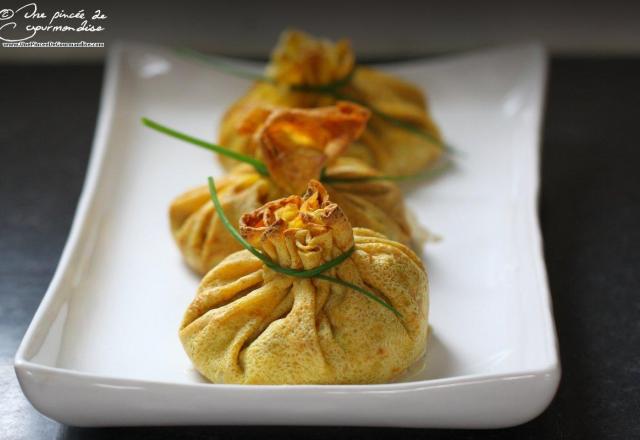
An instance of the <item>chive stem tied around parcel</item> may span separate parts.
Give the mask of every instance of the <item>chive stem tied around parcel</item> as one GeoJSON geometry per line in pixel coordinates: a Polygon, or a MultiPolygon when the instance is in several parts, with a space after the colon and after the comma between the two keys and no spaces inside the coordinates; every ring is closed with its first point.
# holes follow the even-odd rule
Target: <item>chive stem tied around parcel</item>
{"type": "MultiPolygon", "coordinates": [[[[266,165],[261,161],[250,156],[245,155],[216,144],[205,141],[164,125],[143,116],[141,119],[142,124],[152,129],[169,136],[214,152],[237,160],[251,165],[260,175],[268,177],[270,174],[266,165]]],[[[324,174],[320,176],[320,180],[327,183],[354,183],[381,180],[400,181],[425,178],[432,178],[440,174],[450,166],[450,161],[447,160],[438,168],[414,175],[396,176],[388,176],[384,175],[353,177],[331,177],[324,174]]]]}
{"type": "Polygon", "coordinates": [[[395,117],[364,101],[350,94],[343,91],[351,82],[359,66],[354,66],[347,75],[337,80],[323,84],[284,84],[276,78],[260,74],[251,69],[240,67],[238,63],[224,57],[208,54],[204,54],[188,48],[176,48],[177,53],[202,61],[227,74],[253,81],[288,87],[292,91],[300,92],[315,93],[329,96],[335,99],[353,102],[370,110],[373,114],[390,123],[402,129],[421,137],[450,154],[456,152],[453,147],[438,139],[420,126],[395,117]]]}
{"type": "Polygon", "coordinates": [[[306,270],[299,270],[280,266],[269,257],[246,241],[238,231],[231,223],[227,217],[218,198],[217,191],[213,177],[208,177],[208,183],[211,199],[214,205],[216,211],[224,226],[231,235],[247,250],[263,262],[266,266],[275,271],[282,274],[302,278],[316,278],[331,282],[349,288],[362,294],[393,312],[397,316],[402,316],[395,308],[372,293],[361,287],[356,285],[325,274],[323,273],[334,267],[338,266],[351,256],[355,249],[355,245],[337,257],[315,268],[306,270]]]}

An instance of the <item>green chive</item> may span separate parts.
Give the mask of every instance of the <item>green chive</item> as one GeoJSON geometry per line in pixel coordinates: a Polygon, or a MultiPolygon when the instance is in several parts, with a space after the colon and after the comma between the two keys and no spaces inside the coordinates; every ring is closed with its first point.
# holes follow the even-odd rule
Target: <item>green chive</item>
{"type": "Polygon", "coordinates": [[[351,183],[357,183],[373,181],[404,181],[413,180],[432,179],[442,174],[453,166],[453,162],[447,158],[443,163],[435,168],[430,169],[423,172],[411,175],[400,175],[396,176],[388,175],[361,176],[353,177],[332,177],[322,173],[322,181],[330,184],[351,183]]]}
{"type": "MultiPolygon", "coordinates": [[[[432,135],[420,127],[387,114],[375,108],[356,98],[339,92],[340,89],[348,85],[352,78],[356,69],[355,67],[346,77],[331,83],[320,85],[310,85],[304,84],[290,85],[289,88],[296,91],[311,92],[330,95],[336,99],[350,101],[369,109],[374,114],[380,117],[390,123],[422,137],[446,151],[451,153],[455,151],[452,147],[438,140],[432,135]]],[[[190,49],[182,48],[176,49],[179,54],[187,55],[208,63],[216,67],[220,70],[231,75],[255,81],[277,84],[275,79],[239,68],[225,58],[212,55],[206,55],[190,49]]]]}
{"type": "Polygon", "coordinates": [[[191,49],[185,48],[175,48],[176,52],[181,55],[185,55],[194,58],[212,65],[216,67],[221,71],[228,74],[250,80],[263,82],[276,83],[272,79],[246,69],[240,68],[227,58],[213,55],[206,55],[191,49]]]}
{"type": "MultiPolygon", "coordinates": [[[[204,54],[188,48],[176,48],[178,54],[189,56],[212,65],[216,67],[220,70],[231,75],[255,81],[265,82],[273,84],[278,84],[276,79],[247,70],[239,68],[233,61],[227,58],[208,54],[204,54]]],[[[351,80],[353,76],[355,67],[343,78],[336,81],[325,84],[317,85],[301,84],[289,85],[288,87],[292,90],[304,92],[318,92],[318,93],[335,91],[347,85],[351,80]]]]}
{"type": "Polygon", "coordinates": [[[275,271],[283,274],[303,278],[316,278],[335,283],[354,290],[366,296],[370,299],[382,305],[393,312],[397,316],[402,316],[394,307],[388,304],[372,293],[356,285],[322,273],[340,264],[348,258],[355,250],[355,244],[350,249],[334,259],[316,268],[308,270],[299,270],[281,267],[268,256],[261,252],[244,239],[231,223],[224,212],[218,197],[214,179],[208,176],[208,182],[211,198],[217,213],[222,222],[225,227],[242,246],[263,262],[266,266],[275,271]]]}
{"type": "Polygon", "coordinates": [[[342,280],[337,278],[322,274],[318,274],[315,278],[321,279],[327,281],[335,283],[354,290],[366,296],[370,299],[378,303],[388,309],[392,311],[396,316],[400,317],[403,315],[392,306],[377,296],[370,292],[356,285],[342,280]]]}
{"type": "Polygon", "coordinates": [[[333,94],[338,92],[338,90],[348,85],[351,81],[354,75],[356,68],[354,67],[344,78],[322,85],[298,84],[294,85],[290,85],[289,88],[296,91],[309,92],[324,93],[333,94]]]}
{"type": "Polygon", "coordinates": [[[231,223],[224,212],[219,200],[213,178],[209,176],[208,181],[211,198],[217,213],[225,227],[240,244],[263,262],[268,267],[276,271],[287,275],[304,278],[308,278],[313,277],[340,264],[348,258],[356,248],[353,246],[347,251],[335,258],[315,268],[307,270],[301,270],[281,267],[268,256],[257,249],[244,239],[231,223]]]}
{"type": "Polygon", "coordinates": [[[362,106],[370,110],[372,114],[373,114],[398,127],[422,137],[428,141],[449,152],[453,152],[455,150],[448,145],[440,141],[422,128],[418,126],[400,119],[396,118],[381,111],[363,101],[346,94],[336,92],[331,95],[336,99],[349,101],[362,106]]]}
{"type": "Polygon", "coordinates": [[[251,165],[255,168],[258,173],[264,176],[268,176],[269,174],[267,167],[264,163],[256,159],[228,149],[224,147],[193,137],[160,124],[147,118],[142,117],[142,122],[144,125],[157,131],[181,140],[198,146],[251,165]]]}
{"type": "MultiPolygon", "coordinates": [[[[265,164],[257,159],[233,151],[215,144],[210,143],[175,130],[151,120],[143,117],[141,122],[146,126],[160,132],[184,141],[249,164],[253,166],[259,174],[268,177],[270,174],[265,164]]],[[[357,183],[361,182],[385,180],[394,181],[399,181],[428,178],[432,178],[440,174],[448,167],[448,161],[444,166],[421,173],[413,175],[399,176],[389,176],[385,175],[373,176],[346,177],[344,178],[327,176],[324,167],[321,173],[320,181],[331,184],[348,183],[357,183]]]]}

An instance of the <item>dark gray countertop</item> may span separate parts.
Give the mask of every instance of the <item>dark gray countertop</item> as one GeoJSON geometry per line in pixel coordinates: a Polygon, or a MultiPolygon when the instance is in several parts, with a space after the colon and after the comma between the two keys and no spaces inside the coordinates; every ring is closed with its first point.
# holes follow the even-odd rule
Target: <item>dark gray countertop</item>
{"type": "Polygon", "coordinates": [[[560,58],[552,61],[545,122],[540,209],[547,265],[560,343],[563,375],[558,394],[549,408],[536,419],[520,427],[491,431],[403,430],[367,428],[209,427],[83,429],[62,426],[38,414],[23,397],[13,373],[12,358],[53,274],[68,233],[85,174],[95,123],[102,73],[101,65],[0,66],[0,395],[0,437],[12,439],[149,438],[211,438],[238,439],[277,436],[281,438],[319,438],[384,437],[476,439],[623,439],[640,438],[640,215],[640,59],[582,59],[560,58]]]}

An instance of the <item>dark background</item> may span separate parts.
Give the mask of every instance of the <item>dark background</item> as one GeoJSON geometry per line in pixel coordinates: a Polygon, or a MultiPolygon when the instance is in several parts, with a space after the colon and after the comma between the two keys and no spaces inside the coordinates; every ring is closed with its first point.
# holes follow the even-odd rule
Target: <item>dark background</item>
{"type": "MultiPolygon", "coordinates": [[[[249,439],[258,437],[305,438],[397,437],[439,439],[640,439],[640,20],[640,2],[586,2],[573,6],[542,1],[522,3],[491,0],[471,8],[462,2],[437,3],[396,1],[380,6],[365,1],[319,3],[275,8],[272,2],[263,2],[254,9],[241,2],[211,2],[205,9],[185,1],[174,7],[144,3],[132,5],[73,1],[63,2],[68,11],[78,4],[101,7],[110,17],[105,43],[121,38],[182,45],[229,54],[264,57],[282,27],[291,24],[332,37],[350,35],[362,59],[396,59],[534,38],[544,41],[553,52],[543,138],[540,214],[563,371],[559,392],[550,407],[536,419],[520,427],[491,431],[420,430],[365,428],[215,427],[80,429],[62,426],[38,414],[22,396],[12,366],[14,353],[52,277],[68,233],[82,185],[94,131],[102,76],[101,51],[0,49],[0,438],[16,439],[187,438],[249,439]]],[[[53,9],[52,2],[41,1],[41,9],[53,9]]],[[[4,1],[0,8],[13,6],[4,1]]]]}
{"type": "MultiPolygon", "coordinates": [[[[168,1],[138,0],[132,1],[85,0],[36,0],[38,10],[52,16],[57,9],[70,13],[83,9],[89,16],[98,8],[108,19],[99,21],[107,30],[95,34],[81,33],[82,40],[104,42],[107,48],[116,40],[133,40],[158,44],[184,46],[222,54],[259,58],[268,53],[283,28],[293,26],[318,35],[335,39],[349,36],[359,57],[368,59],[428,55],[532,39],[540,41],[557,54],[605,55],[618,54],[640,54],[640,2],[631,0],[582,0],[578,2],[557,0],[388,0],[321,0],[313,1],[291,0],[248,1],[226,0],[196,1],[192,0],[168,1]]],[[[100,61],[105,53],[100,49],[0,49],[0,60],[19,60],[35,62],[67,59],[100,61]]],[[[40,33],[37,40],[67,41],[77,38],[73,33],[40,33]]],[[[0,8],[16,8],[35,0],[1,0],[0,8]]]]}

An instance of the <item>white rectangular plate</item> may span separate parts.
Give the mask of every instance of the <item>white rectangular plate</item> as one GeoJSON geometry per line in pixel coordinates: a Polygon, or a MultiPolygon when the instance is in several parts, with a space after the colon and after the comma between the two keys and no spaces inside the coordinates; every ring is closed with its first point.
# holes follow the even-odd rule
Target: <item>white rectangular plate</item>
{"type": "Polygon", "coordinates": [[[206,176],[222,172],[211,154],[144,128],[139,119],[144,115],[200,137],[214,140],[217,124],[226,108],[246,90],[248,83],[162,49],[135,45],[116,47],[109,56],[96,135],[86,181],[70,235],[55,275],[16,356],[15,367],[24,392],[36,408],[49,417],[71,425],[281,424],[440,427],[499,427],[523,423],[540,413],[553,398],[559,379],[559,362],[537,217],[539,134],[544,92],[546,60],[543,48],[532,43],[425,61],[383,66],[428,90],[433,111],[447,139],[456,149],[456,169],[434,182],[407,187],[407,201],[421,223],[444,238],[423,250],[431,282],[431,333],[427,358],[396,383],[352,386],[244,386],[207,384],[195,373],[176,335],[183,312],[193,296],[199,280],[185,267],[169,233],[167,211],[171,199],[189,187],[204,184],[206,176]]]}

